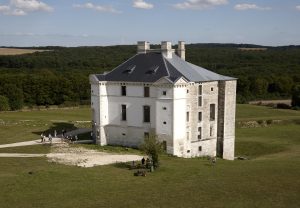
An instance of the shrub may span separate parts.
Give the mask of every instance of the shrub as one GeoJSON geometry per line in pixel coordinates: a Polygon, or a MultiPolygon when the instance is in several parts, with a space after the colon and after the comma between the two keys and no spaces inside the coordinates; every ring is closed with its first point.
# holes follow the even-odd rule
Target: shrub
{"type": "Polygon", "coordinates": [[[7,97],[3,96],[0,95],[0,111],[6,111],[10,110],[9,103],[9,101],[7,97]]]}
{"type": "Polygon", "coordinates": [[[269,125],[271,125],[273,122],[273,120],[268,120],[265,122],[269,125]]]}

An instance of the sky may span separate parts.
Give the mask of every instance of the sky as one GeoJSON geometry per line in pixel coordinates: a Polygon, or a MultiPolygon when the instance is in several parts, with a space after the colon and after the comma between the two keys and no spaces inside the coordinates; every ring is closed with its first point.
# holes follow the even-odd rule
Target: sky
{"type": "Polygon", "coordinates": [[[270,46],[291,45],[300,45],[300,0],[87,0],[0,0],[0,46],[100,46],[126,44],[134,44],[138,41],[144,40],[157,45],[161,41],[171,41],[175,43],[179,40],[183,40],[187,43],[246,43],[270,46]]]}

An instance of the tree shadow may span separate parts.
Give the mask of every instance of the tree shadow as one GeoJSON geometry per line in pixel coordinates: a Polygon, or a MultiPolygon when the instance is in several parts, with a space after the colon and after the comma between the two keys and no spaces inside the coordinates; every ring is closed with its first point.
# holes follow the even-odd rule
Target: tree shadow
{"type": "Polygon", "coordinates": [[[57,135],[61,135],[63,130],[67,131],[66,132],[78,129],[74,124],[70,123],[61,122],[59,123],[53,123],[49,129],[43,131],[31,132],[37,135],[41,135],[43,133],[44,135],[48,135],[49,134],[54,135],[55,130],[57,133],[57,135]]]}

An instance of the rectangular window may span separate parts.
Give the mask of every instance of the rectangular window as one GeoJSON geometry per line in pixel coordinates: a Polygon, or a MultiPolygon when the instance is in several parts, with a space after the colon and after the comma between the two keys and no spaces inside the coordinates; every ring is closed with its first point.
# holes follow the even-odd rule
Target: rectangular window
{"type": "Polygon", "coordinates": [[[143,121],[148,123],[149,121],[150,123],[150,106],[143,106],[143,113],[144,117],[143,121]]]}
{"type": "Polygon", "coordinates": [[[202,134],[202,128],[200,127],[198,127],[198,140],[201,140],[202,134]]]}
{"type": "Polygon", "coordinates": [[[202,112],[198,112],[198,122],[201,122],[202,120],[202,112]]]}
{"type": "Polygon", "coordinates": [[[144,132],[144,138],[149,138],[149,132],[144,132]]]}
{"type": "Polygon", "coordinates": [[[199,146],[198,149],[200,153],[202,150],[202,146],[199,146]]]}
{"type": "Polygon", "coordinates": [[[168,142],[164,141],[162,143],[163,150],[166,151],[167,149],[167,143],[168,142]]]}
{"type": "Polygon", "coordinates": [[[202,85],[199,85],[198,88],[198,94],[199,96],[202,95],[202,85]]]}
{"type": "Polygon", "coordinates": [[[165,96],[167,94],[166,90],[165,92],[164,90],[162,94],[165,96]]]}
{"type": "Polygon", "coordinates": [[[186,121],[189,122],[189,112],[186,112],[186,121]]]}
{"type": "Polygon", "coordinates": [[[122,96],[126,96],[126,86],[121,86],[121,94],[122,96]]]}
{"type": "Polygon", "coordinates": [[[198,106],[202,106],[202,96],[199,96],[198,99],[198,106]]]}
{"type": "Polygon", "coordinates": [[[213,121],[215,120],[215,104],[210,104],[210,120],[213,121]]]}
{"type": "Polygon", "coordinates": [[[150,91],[149,87],[144,87],[144,97],[150,97],[150,91]]]}
{"type": "Polygon", "coordinates": [[[121,117],[122,121],[126,121],[127,117],[126,119],[126,105],[122,105],[121,108],[121,115],[122,113],[121,117]]]}
{"type": "Polygon", "coordinates": [[[210,127],[210,135],[212,138],[213,134],[213,127],[210,127]]]}

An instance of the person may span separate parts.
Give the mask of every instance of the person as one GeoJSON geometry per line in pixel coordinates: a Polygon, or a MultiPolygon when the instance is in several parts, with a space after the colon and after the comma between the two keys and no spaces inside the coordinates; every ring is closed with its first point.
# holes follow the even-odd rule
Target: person
{"type": "Polygon", "coordinates": [[[214,165],[216,164],[216,157],[212,157],[211,161],[213,166],[214,165]]]}
{"type": "Polygon", "coordinates": [[[50,143],[52,143],[52,136],[49,132],[48,138],[50,143]]]}
{"type": "Polygon", "coordinates": [[[146,162],[146,168],[148,168],[152,165],[151,164],[149,157],[147,157],[146,162]]]}
{"type": "Polygon", "coordinates": [[[79,140],[78,139],[78,136],[76,134],[75,136],[75,141],[79,140]]]}
{"type": "Polygon", "coordinates": [[[44,135],[45,134],[41,133],[41,143],[44,142],[44,135]]]}
{"type": "Polygon", "coordinates": [[[57,136],[57,132],[58,131],[54,130],[54,135],[55,139],[57,136]]]}
{"type": "Polygon", "coordinates": [[[143,157],[141,161],[143,166],[144,164],[145,166],[145,158],[143,157]]]}

